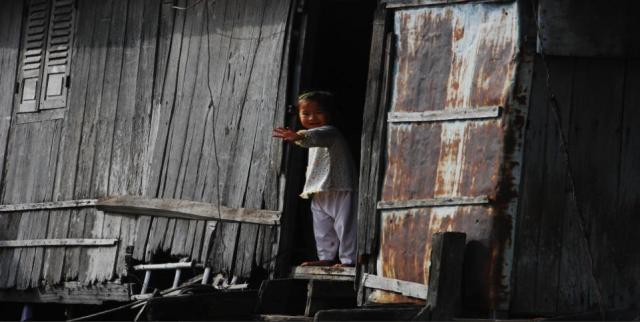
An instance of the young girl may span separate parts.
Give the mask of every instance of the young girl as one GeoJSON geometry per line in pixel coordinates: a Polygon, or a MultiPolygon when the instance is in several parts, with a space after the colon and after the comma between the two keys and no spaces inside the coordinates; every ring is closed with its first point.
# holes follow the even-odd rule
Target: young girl
{"type": "Polygon", "coordinates": [[[340,132],[330,124],[332,113],[334,107],[333,95],[327,92],[314,91],[305,93],[298,97],[298,113],[301,124],[306,129],[295,132],[287,128],[276,128],[273,132],[273,136],[309,149],[309,154],[305,185],[301,197],[307,199],[312,196],[311,208],[313,216],[313,225],[319,261],[304,262],[302,266],[326,266],[330,265],[343,266],[354,266],[356,253],[356,230],[355,215],[351,213],[354,182],[354,174],[355,168],[346,141],[340,132]]]}

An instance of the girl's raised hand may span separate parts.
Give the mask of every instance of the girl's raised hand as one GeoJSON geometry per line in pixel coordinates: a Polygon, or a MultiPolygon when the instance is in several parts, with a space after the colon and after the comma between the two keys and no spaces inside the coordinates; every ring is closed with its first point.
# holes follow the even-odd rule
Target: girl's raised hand
{"type": "Polygon", "coordinates": [[[294,131],[287,128],[279,127],[280,128],[275,128],[272,133],[272,137],[279,138],[283,139],[283,140],[291,142],[302,139],[303,137],[294,131]]]}

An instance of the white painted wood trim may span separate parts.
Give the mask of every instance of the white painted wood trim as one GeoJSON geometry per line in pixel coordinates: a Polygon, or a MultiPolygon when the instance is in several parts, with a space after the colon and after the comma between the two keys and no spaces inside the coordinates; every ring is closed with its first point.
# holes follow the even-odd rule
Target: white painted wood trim
{"type": "Polygon", "coordinates": [[[50,247],[57,246],[55,247],[64,246],[112,246],[117,244],[118,239],[36,239],[34,240],[4,240],[0,241],[0,248],[8,248],[31,247],[50,247]]]}
{"type": "Polygon", "coordinates": [[[0,213],[5,212],[15,212],[37,210],[57,209],[72,208],[92,207],[96,205],[97,199],[83,199],[79,200],[56,201],[52,202],[32,203],[16,204],[12,204],[0,205],[0,213]]]}
{"type": "Polygon", "coordinates": [[[419,112],[388,112],[388,123],[402,123],[425,122],[454,121],[483,119],[492,118],[496,118],[500,116],[501,108],[500,106],[486,106],[488,107],[468,108],[458,108],[442,110],[419,112]]]}
{"type": "Polygon", "coordinates": [[[418,283],[383,277],[371,274],[364,273],[362,277],[362,284],[364,287],[393,292],[401,294],[405,296],[426,300],[428,293],[428,286],[418,283]]]}
{"type": "Polygon", "coordinates": [[[484,195],[485,196],[471,197],[442,197],[430,199],[421,199],[401,201],[379,201],[377,205],[377,209],[382,210],[404,209],[409,208],[441,207],[444,206],[459,206],[482,205],[487,204],[491,201],[488,196],[484,195]]]}

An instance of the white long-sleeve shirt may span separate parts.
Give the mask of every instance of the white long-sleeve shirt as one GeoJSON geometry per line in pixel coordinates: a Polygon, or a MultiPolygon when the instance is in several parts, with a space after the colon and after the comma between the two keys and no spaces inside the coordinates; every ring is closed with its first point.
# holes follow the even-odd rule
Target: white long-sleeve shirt
{"type": "Polygon", "coordinates": [[[298,145],[309,149],[308,165],[306,171],[306,180],[301,197],[307,199],[314,193],[326,191],[354,191],[355,167],[348,145],[342,134],[333,126],[327,125],[316,128],[298,131],[304,138],[294,142],[298,145]]]}

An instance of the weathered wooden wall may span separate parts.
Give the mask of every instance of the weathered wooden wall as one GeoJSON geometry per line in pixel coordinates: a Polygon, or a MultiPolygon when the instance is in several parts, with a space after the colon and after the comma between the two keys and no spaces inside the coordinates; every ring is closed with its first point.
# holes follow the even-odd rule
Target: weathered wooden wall
{"type": "MultiPolygon", "coordinates": [[[[77,0],[76,25],[71,65],[71,82],[65,115],[62,119],[7,125],[12,108],[11,95],[0,95],[0,152],[9,136],[3,158],[2,204],[82,199],[124,194],[211,202],[231,207],[278,209],[281,143],[271,140],[270,130],[284,120],[286,68],[283,64],[283,50],[290,0],[242,1],[177,1],[176,5],[190,9],[176,10],[172,1],[109,0],[105,1],[77,0]]],[[[84,238],[120,238],[120,245],[107,248],[21,248],[0,250],[0,288],[26,288],[41,285],[43,278],[49,284],[76,279],[86,283],[112,279],[123,273],[125,248],[133,245],[133,259],[149,262],[159,255],[203,260],[208,256],[214,270],[247,277],[255,264],[271,270],[272,246],[277,238],[277,227],[271,226],[207,222],[191,220],[127,216],[84,208],[77,210],[58,210],[0,214],[1,239],[84,238]]],[[[0,29],[3,35],[0,46],[1,90],[13,94],[17,59],[22,1],[2,1],[0,29]]]]}
{"type": "Polygon", "coordinates": [[[531,312],[551,314],[596,310],[600,301],[604,308],[625,308],[636,304],[640,298],[640,243],[637,231],[640,221],[637,212],[640,206],[640,151],[640,62],[635,59],[610,59],[557,57],[547,56],[553,93],[558,97],[561,125],[555,119],[546,86],[546,71],[541,60],[537,60],[526,142],[522,201],[515,243],[516,247],[513,312],[531,312]],[[568,142],[568,149],[576,187],[577,208],[571,197],[573,191],[568,178],[568,166],[564,158],[558,130],[559,124],[568,142]],[[583,217],[585,232],[581,230],[579,212],[583,217]]]}

